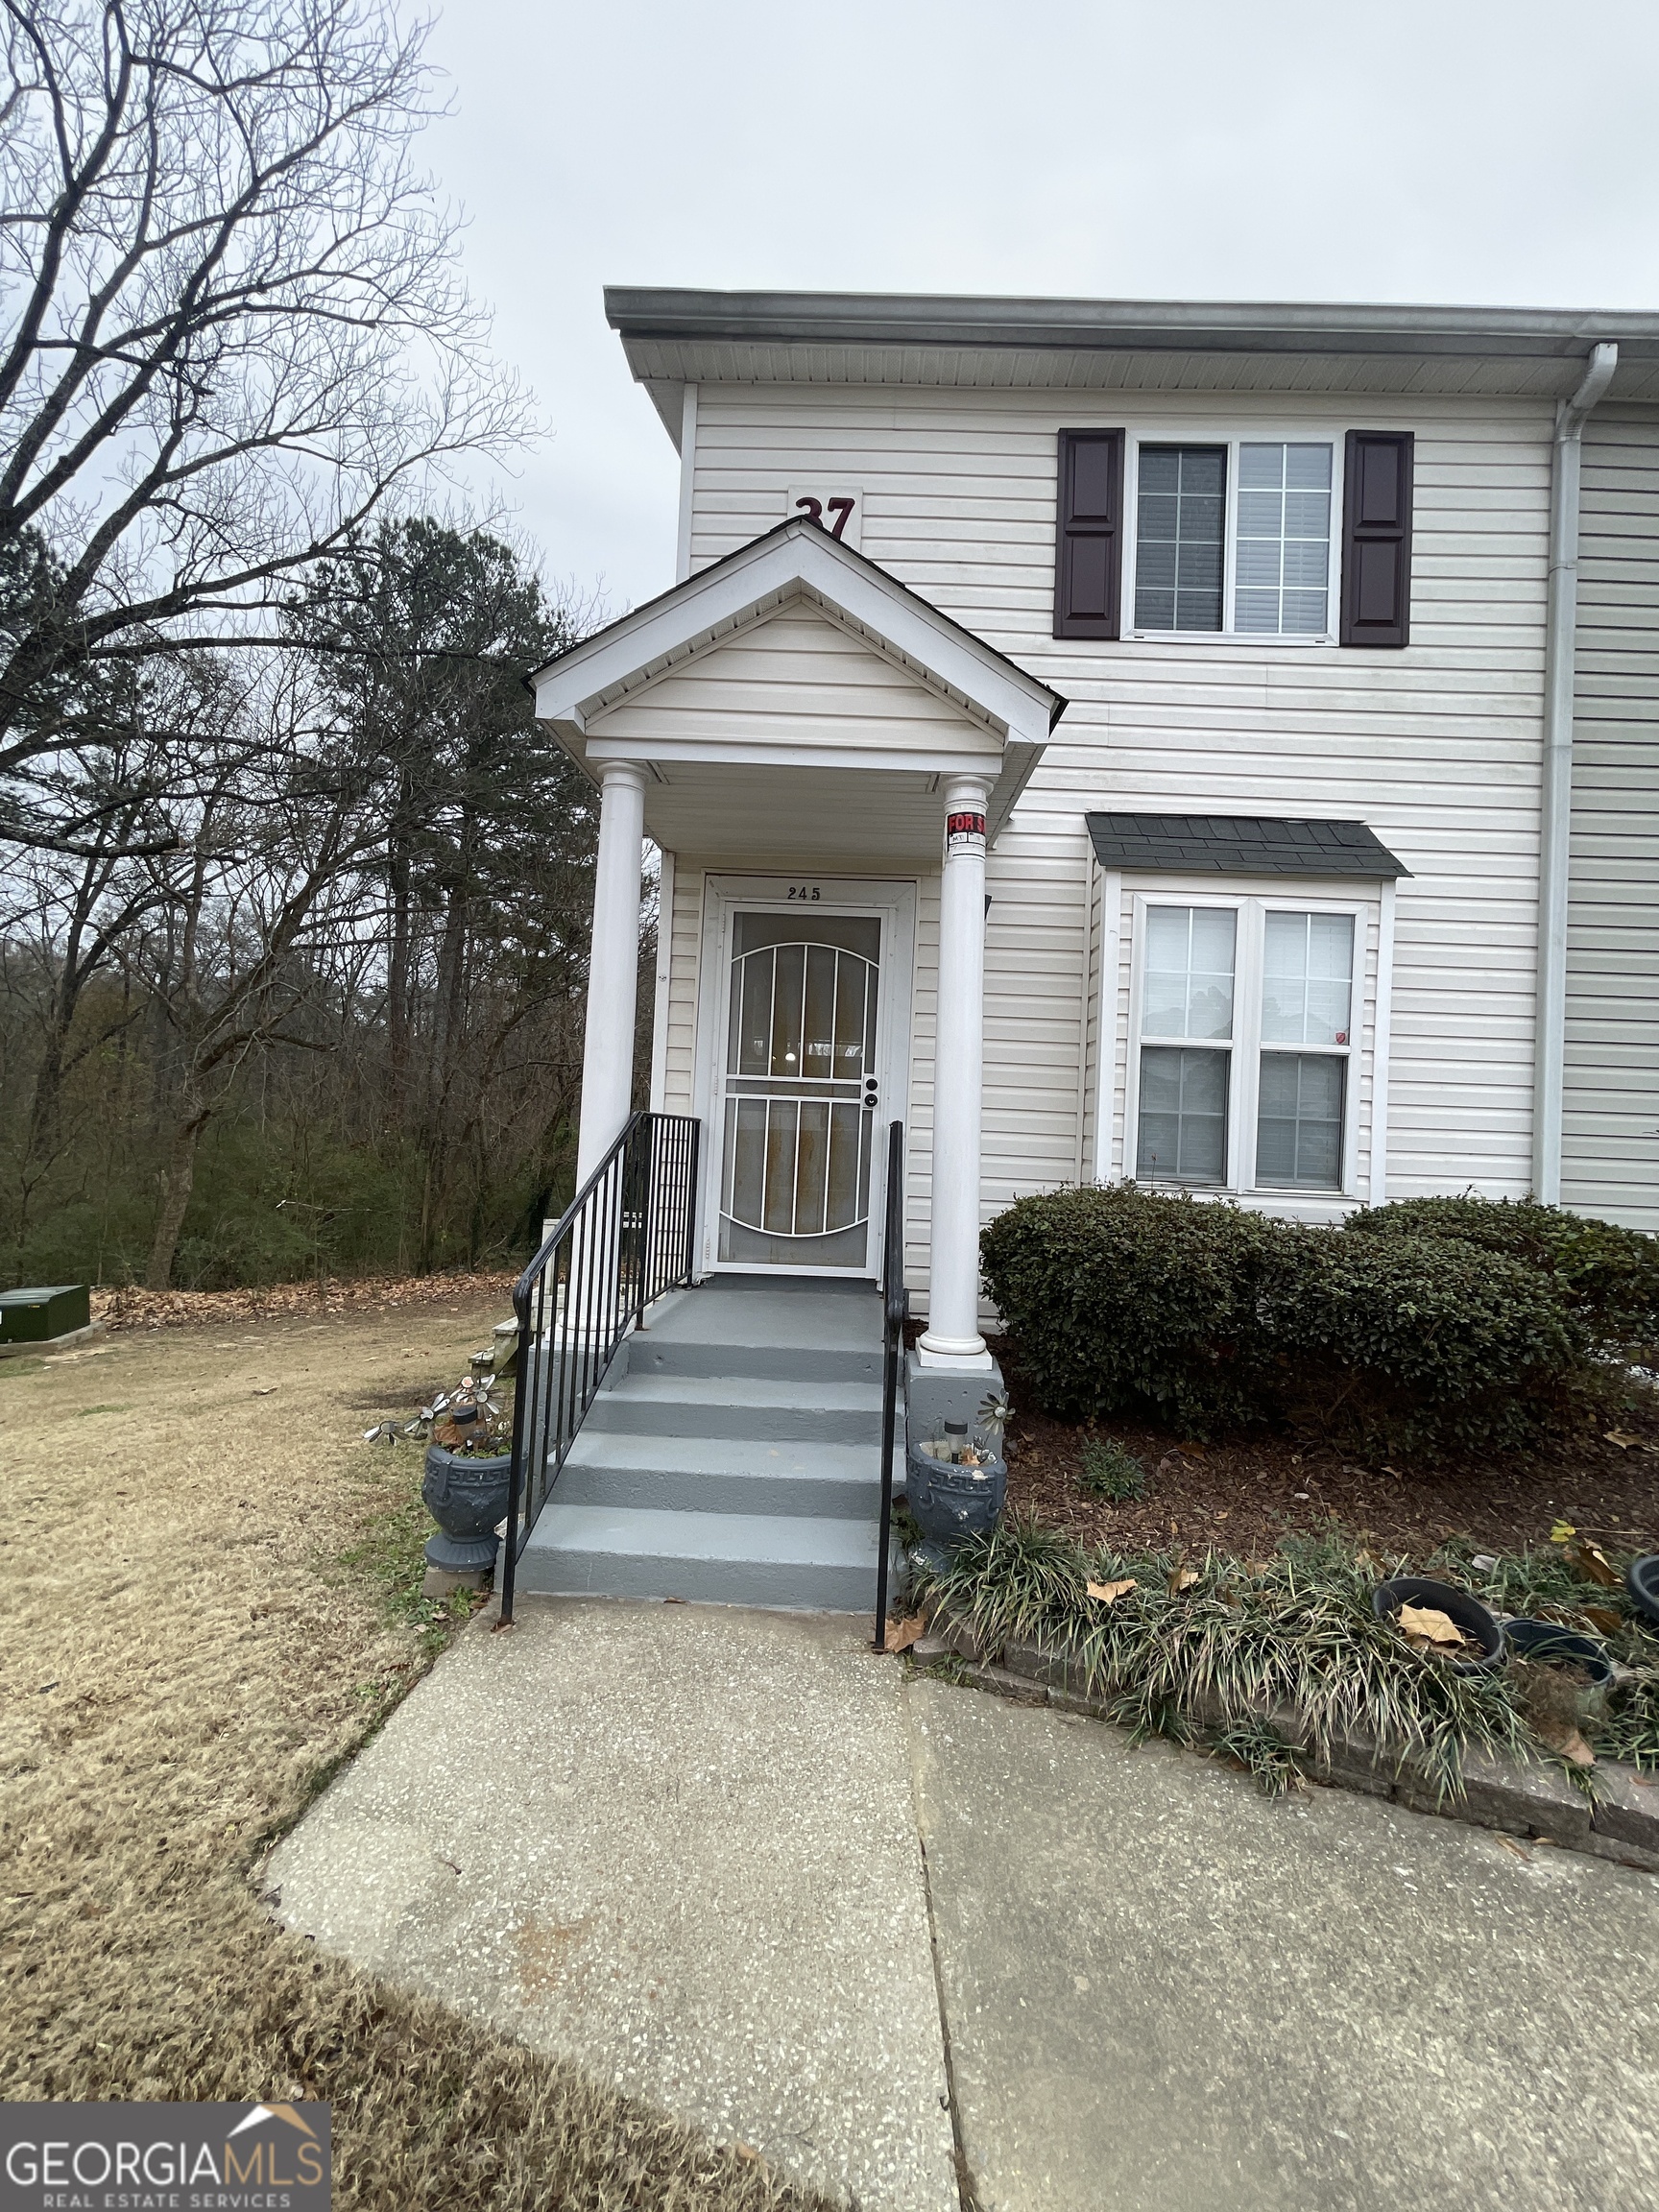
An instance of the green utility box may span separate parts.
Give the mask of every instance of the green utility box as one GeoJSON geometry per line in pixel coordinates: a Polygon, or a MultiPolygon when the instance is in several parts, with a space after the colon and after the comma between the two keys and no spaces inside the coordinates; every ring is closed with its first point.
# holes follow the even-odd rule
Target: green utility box
{"type": "Polygon", "coordinates": [[[0,1292],[0,1346],[49,1341],[90,1326],[89,1286],[84,1285],[20,1288],[0,1292]]]}

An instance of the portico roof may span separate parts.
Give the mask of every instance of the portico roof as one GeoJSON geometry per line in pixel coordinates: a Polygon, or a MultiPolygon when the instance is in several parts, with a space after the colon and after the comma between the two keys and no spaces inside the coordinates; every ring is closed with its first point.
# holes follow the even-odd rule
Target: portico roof
{"type": "Polygon", "coordinates": [[[634,760],[647,767],[646,826],[660,843],[740,853],[828,851],[824,837],[849,838],[838,795],[863,794],[854,844],[872,856],[938,850],[940,780],[971,773],[991,785],[989,829],[993,837],[1029,776],[1068,702],[1031,674],[815,522],[794,517],[565,652],[533,677],[537,711],[590,775],[608,761],[634,760]],[[840,817],[833,831],[814,825],[821,814],[840,817]]]}

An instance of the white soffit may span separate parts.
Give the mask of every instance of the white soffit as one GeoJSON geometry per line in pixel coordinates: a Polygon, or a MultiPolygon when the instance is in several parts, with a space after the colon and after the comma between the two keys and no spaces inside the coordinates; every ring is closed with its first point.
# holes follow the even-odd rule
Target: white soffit
{"type": "Polygon", "coordinates": [[[623,287],[607,289],[606,307],[637,379],[645,384],[678,443],[680,389],[687,383],[899,385],[970,389],[1495,397],[1551,400],[1575,390],[1594,344],[1608,339],[1621,348],[1613,397],[1659,401],[1659,316],[1644,313],[1426,306],[1175,302],[864,295],[733,293],[623,287]]]}

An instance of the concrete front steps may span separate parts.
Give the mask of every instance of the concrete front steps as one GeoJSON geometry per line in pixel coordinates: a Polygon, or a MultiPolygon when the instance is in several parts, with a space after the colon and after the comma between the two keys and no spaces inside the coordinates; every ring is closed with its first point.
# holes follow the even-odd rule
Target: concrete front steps
{"type": "Polygon", "coordinates": [[[530,1593],[665,1599],[810,1610],[870,1611],[875,1604],[879,1501],[881,1306],[872,1286],[728,1276],[681,1295],[621,1349],[518,1562],[517,1587],[530,1593]]]}

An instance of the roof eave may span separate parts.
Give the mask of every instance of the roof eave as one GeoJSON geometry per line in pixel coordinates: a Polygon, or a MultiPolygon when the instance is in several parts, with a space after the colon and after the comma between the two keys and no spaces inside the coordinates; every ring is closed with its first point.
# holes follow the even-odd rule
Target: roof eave
{"type": "Polygon", "coordinates": [[[1659,314],[1648,312],[1346,303],[1154,301],[892,294],[735,292],[615,286],[605,289],[606,316],[627,345],[650,342],[792,345],[883,345],[1091,350],[1275,351],[1576,358],[1596,343],[1611,341],[1643,356],[1659,356],[1659,314]]]}

